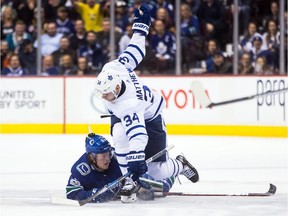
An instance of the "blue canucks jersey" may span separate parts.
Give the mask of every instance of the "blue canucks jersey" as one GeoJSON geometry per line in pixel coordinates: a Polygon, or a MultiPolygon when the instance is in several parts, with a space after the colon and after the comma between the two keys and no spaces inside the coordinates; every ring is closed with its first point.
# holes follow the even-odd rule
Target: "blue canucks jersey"
{"type": "MultiPolygon", "coordinates": [[[[117,161],[115,157],[112,157],[110,162],[109,169],[103,172],[97,171],[90,163],[88,159],[88,154],[84,153],[74,164],[71,169],[71,174],[66,187],[66,198],[76,200],[81,200],[85,199],[89,197],[94,193],[101,189],[106,185],[110,183],[118,178],[122,175],[117,161]]],[[[116,193],[109,190],[95,198],[92,202],[104,202],[115,199],[116,193]]],[[[118,188],[114,188],[115,192],[118,188]]]]}

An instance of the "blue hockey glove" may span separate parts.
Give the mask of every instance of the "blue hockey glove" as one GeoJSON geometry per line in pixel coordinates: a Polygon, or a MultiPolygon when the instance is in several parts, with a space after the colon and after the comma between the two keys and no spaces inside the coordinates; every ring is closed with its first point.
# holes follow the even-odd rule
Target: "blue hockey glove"
{"type": "Polygon", "coordinates": [[[135,12],[134,23],[132,27],[134,33],[135,32],[139,32],[144,35],[148,35],[149,31],[149,28],[151,24],[151,19],[148,8],[147,8],[142,5],[139,10],[135,10],[135,12]]]}
{"type": "Polygon", "coordinates": [[[133,174],[132,178],[134,181],[138,180],[141,175],[147,172],[148,168],[145,159],[145,153],[143,152],[138,152],[132,151],[126,156],[126,160],[128,165],[128,172],[130,172],[133,174]]]}

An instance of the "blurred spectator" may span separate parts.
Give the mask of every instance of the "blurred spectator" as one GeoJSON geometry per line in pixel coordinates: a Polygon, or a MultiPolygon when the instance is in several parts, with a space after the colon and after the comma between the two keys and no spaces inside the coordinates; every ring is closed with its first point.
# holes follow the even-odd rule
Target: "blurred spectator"
{"type": "Polygon", "coordinates": [[[171,74],[175,72],[175,49],[176,45],[175,42],[175,38],[173,34],[165,30],[165,26],[162,20],[155,20],[154,24],[155,34],[151,35],[149,40],[149,44],[150,44],[152,49],[153,49],[156,60],[156,73],[167,73],[171,74]]]}
{"type": "Polygon", "coordinates": [[[256,36],[255,38],[254,36],[253,43],[252,41],[253,46],[251,50],[250,49],[250,53],[252,61],[252,62],[256,63],[255,62],[258,57],[265,57],[269,65],[273,64],[272,63],[272,58],[271,53],[268,49],[264,49],[262,45],[263,44],[263,40],[262,37],[256,36]]]}
{"type": "Polygon", "coordinates": [[[96,33],[92,31],[88,31],[86,37],[87,44],[84,46],[80,47],[79,52],[79,57],[84,57],[86,58],[88,62],[88,66],[92,68],[93,71],[100,71],[105,63],[105,58],[103,54],[103,49],[101,45],[99,43],[97,39],[96,33]]]}
{"type": "MultiPolygon", "coordinates": [[[[63,34],[59,33],[57,33],[57,29],[56,24],[55,22],[50,22],[48,23],[47,24],[47,33],[41,35],[41,45],[40,47],[42,56],[50,55],[50,54],[58,49],[59,49],[60,45],[59,44],[60,40],[63,36],[63,34]]],[[[34,44],[34,47],[38,48],[38,40],[36,40],[34,44]]]]}
{"type": "Polygon", "coordinates": [[[248,26],[248,32],[245,34],[243,39],[241,39],[240,44],[241,48],[240,46],[241,51],[245,52],[249,52],[252,48],[253,46],[252,42],[255,36],[256,37],[262,37],[262,35],[261,34],[257,32],[257,24],[255,22],[251,21],[248,26]]]}
{"type": "Polygon", "coordinates": [[[35,0],[13,0],[13,6],[16,10],[18,19],[23,21],[26,25],[28,28],[32,23],[32,21],[34,17],[34,10],[37,6],[37,1],[35,0]]]}
{"type": "Polygon", "coordinates": [[[92,68],[88,66],[88,63],[86,58],[84,57],[80,57],[78,58],[77,69],[77,75],[90,75],[94,74],[95,76],[96,72],[92,70],[92,68]]]}
{"type": "Polygon", "coordinates": [[[59,70],[60,68],[60,74],[65,76],[70,75],[77,75],[77,66],[73,63],[72,58],[69,54],[68,54],[61,56],[61,64],[59,70]]]}
{"type": "Polygon", "coordinates": [[[74,24],[75,28],[75,34],[72,35],[69,40],[70,40],[70,47],[75,51],[79,49],[81,47],[85,45],[86,45],[86,32],[84,26],[84,21],[83,23],[82,19],[77,19],[74,24]]]}
{"type": "Polygon", "coordinates": [[[101,31],[103,29],[102,26],[102,22],[104,17],[104,13],[107,13],[107,6],[111,3],[107,1],[100,1],[100,3],[96,3],[95,0],[87,0],[86,3],[82,2],[79,0],[72,0],[72,4],[73,3],[76,10],[79,14],[84,22],[86,31],[90,31],[91,30],[97,32],[101,31]]]}
{"type": "MultiPolygon", "coordinates": [[[[238,4],[239,22],[239,35],[242,35],[248,33],[244,31],[246,31],[250,20],[251,8],[251,4],[253,0],[238,0],[238,4]]],[[[235,13],[235,9],[234,0],[228,0],[227,3],[227,5],[229,6],[231,13],[232,20],[233,18],[233,14],[235,13]]]]}
{"type": "Polygon", "coordinates": [[[196,55],[198,54],[202,47],[202,40],[200,36],[199,22],[197,17],[192,14],[192,12],[187,4],[181,4],[181,36],[182,57],[186,70],[184,68],[184,71],[188,70],[196,66],[196,55]]]}
{"type": "Polygon", "coordinates": [[[56,21],[57,27],[57,32],[60,33],[61,33],[66,36],[72,36],[75,32],[74,25],[71,20],[68,16],[68,12],[66,8],[67,7],[62,6],[57,9],[57,17],[56,21]]]}
{"type": "Polygon", "coordinates": [[[222,74],[232,74],[233,72],[233,66],[231,62],[227,61],[221,51],[216,51],[213,55],[212,60],[213,58],[213,66],[214,68],[213,73],[222,74]]]}
{"type": "Polygon", "coordinates": [[[51,54],[53,57],[54,65],[57,67],[59,67],[61,63],[60,61],[61,61],[63,55],[67,55],[67,54],[71,56],[74,64],[75,63],[77,62],[77,57],[75,51],[70,48],[70,42],[68,37],[67,36],[63,36],[60,40],[60,45],[59,49],[58,49],[51,54]]]}
{"type": "Polygon", "coordinates": [[[214,63],[212,58],[215,52],[221,49],[218,43],[215,39],[211,39],[207,41],[206,47],[203,54],[202,61],[198,63],[197,67],[200,68],[206,69],[207,72],[213,72],[214,68],[214,63]]]}
{"type": "Polygon", "coordinates": [[[277,23],[273,20],[269,20],[267,23],[266,31],[263,35],[262,37],[263,39],[263,45],[264,49],[269,49],[270,51],[274,51],[274,47],[278,46],[280,43],[279,39],[280,35],[280,33],[277,29],[277,23]]]}
{"type": "Polygon", "coordinates": [[[21,66],[19,58],[17,54],[13,54],[10,56],[9,63],[8,67],[3,68],[1,72],[1,75],[8,76],[20,76],[27,75],[27,71],[21,66]]]}
{"type": "Polygon", "coordinates": [[[44,76],[50,76],[59,75],[60,73],[59,68],[55,66],[54,67],[54,63],[52,55],[46,55],[48,56],[44,56],[42,62],[42,73],[40,73],[44,76]]]}
{"type": "Polygon", "coordinates": [[[155,20],[156,18],[157,10],[161,7],[165,8],[167,10],[171,21],[174,22],[174,16],[175,16],[174,12],[174,8],[173,3],[172,5],[169,1],[163,0],[156,0],[156,3],[150,6],[152,6],[152,7],[150,11],[150,13],[151,17],[155,20]]]}
{"type": "Polygon", "coordinates": [[[19,52],[19,57],[21,64],[29,73],[29,74],[33,74],[36,75],[37,73],[36,68],[37,70],[37,60],[36,62],[37,56],[37,48],[36,50],[33,46],[33,42],[29,39],[24,39],[20,47],[19,52]]]}
{"type": "Polygon", "coordinates": [[[14,53],[18,53],[18,50],[20,46],[24,39],[27,39],[32,40],[32,38],[30,34],[26,32],[25,31],[25,24],[23,21],[19,20],[18,20],[15,25],[15,30],[12,34],[8,34],[6,37],[6,41],[8,42],[9,48],[10,50],[16,52],[14,53]]]}
{"type": "Polygon", "coordinates": [[[115,25],[118,29],[119,27],[120,32],[125,32],[126,28],[129,23],[129,17],[127,13],[126,6],[127,5],[125,1],[121,0],[117,0],[116,2],[115,13],[115,25]]]}
{"type": "MultiPolygon", "coordinates": [[[[29,34],[33,37],[33,40],[36,40],[37,36],[37,20],[39,19],[38,16],[38,8],[35,8],[33,13],[34,17],[33,16],[32,23],[28,26],[27,30],[29,34]]],[[[47,25],[45,17],[45,12],[43,8],[40,9],[41,22],[43,27],[42,26],[41,33],[44,34],[46,30],[45,30],[47,25]]]]}
{"type": "Polygon", "coordinates": [[[169,14],[166,8],[162,7],[160,7],[159,9],[158,7],[156,14],[156,18],[154,19],[162,20],[165,26],[165,29],[170,32],[175,33],[175,28],[174,24],[171,19],[170,20],[169,14]]]}
{"type": "Polygon", "coordinates": [[[277,30],[277,23],[273,20],[269,20],[267,23],[267,30],[263,35],[263,46],[264,48],[269,50],[272,59],[267,59],[268,62],[269,60],[269,65],[274,69],[272,70],[278,71],[279,67],[279,56],[280,38],[280,31],[277,30]]]}
{"type": "Polygon", "coordinates": [[[123,53],[127,47],[131,39],[133,33],[132,28],[132,24],[128,24],[130,25],[127,25],[125,33],[120,39],[119,44],[119,53],[123,53]]]}
{"type": "Polygon", "coordinates": [[[0,50],[1,54],[1,72],[3,68],[8,67],[9,63],[9,59],[10,57],[13,53],[13,52],[9,50],[8,42],[4,40],[1,40],[0,50]]]}
{"type": "Polygon", "coordinates": [[[45,20],[49,21],[47,22],[55,21],[55,19],[57,16],[57,9],[62,6],[65,6],[66,0],[42,0],[42,7],[44,8],[45,20]]]}
{"type": "Polygon", "coordinates": [[[220,46],[222,50],[224,50],[226,43],[227,39],[228,41],[227,34],[228,26],[226,21],[225,18],[226,12],[225,14],[225,9],[223,3],[218,0],[208,0],[204,1],[202,0],[199,10],[197,15],[200,21],[202,31],[203,31],[205,39],[216,39],[219,43],[220,46]]]}
{"type": "MultiPolygon", "coordinates": [[[[263,34],[264,28],[263,24],[263,20],[271,13],[270,5],[272,0],[253,0],[251,6],[252,6],[252,10],[251,12],[253,20],[257,23],[258,27],[258,31],[262,34],[263,34]]],[[[285,0],[284,1],[285,3],[285,0]]]]}
{"type": "Polygon", "coordinates": [[[255,63],[255,74],[258,75],[274,75],[272,70],[267,63],[266,58],[263,56],[258,56],[255,63]]]}
{"type": "Polygon", "coordinates": [[[5,39],[8,34],[12,34],[14,31],[14,26],[16,17],[16,13],[15,12],[12,8],[13,7],[6,6],[2,14],[1,21],[1,40],[5,39]]]}
{"type": "Polygon", "coordinates": [[[240,75],[246,75],[253,74],[254,72],[254,68],[252,64],[251,57],[249,53],[244,52],[241,57],[239,64],[238,71],[240,75]]]}
{"type": "MultiPolygon", "coordinates": [[[[105,58],[105,62],[106,62],[110,59],[111,55],[110,50],[110,35],[111,23],[109,18],[104,18],[102,24],[103,30],[97,33],[97,40],[101,46],[102,48],[103,54],[105,58]]],[[[121,37],[122,37],[122,33],[118,31],[117,32],[117,28],[114,29],[115,35],[115,54],[119,53],[119,49],[118,45],[121,37]]],[[[113,58],[114,60],[114,57],[113,58]]]]}
{"type": "Polygon", "coordinates": [[[195,16],[198,12],[199,6],[200,8],[201,0],[182,0],[182,2],[186,3],[189,7],[192,12],[192,14],[195,14],[195,16]]]}
{"type": "MultiPolygon", "coordinates": [[[[279,25],[280,22],[279,21],[280,14],[279,13],[279,6],[277,1],[271,1],[270,6],[270,13],[264,17],[263,21],[262,26],[267,26],[267,22],[270,20],[276,21],[274,22],[279,25]]],[[[277,28],[278,30],[278,25],[277,28]]]]}

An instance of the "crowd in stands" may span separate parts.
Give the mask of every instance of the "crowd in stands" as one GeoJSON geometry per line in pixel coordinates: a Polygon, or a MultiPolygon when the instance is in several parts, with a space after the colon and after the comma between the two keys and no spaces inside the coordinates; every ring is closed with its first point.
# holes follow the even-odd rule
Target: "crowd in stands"
{"type": "MultiPolygon", "coordinates": [[[[145,58],[136,69],[143,74],[156,74],[171,75],[175,74],[176,52],[175,0],[133,0],[115,0],[115,27],[111,26],[110,19],[110,0],[42,0],[42,10],[38,13],[36,0],[1,0],[1,75],[8,76],[37,75],[37,49],[41,48],[42,62],[41,76],[68,75],[97,75],[105,63],[109,61],[111,57],[110,42],[110,29],[113,28],[115,39],[115,50],[116,56],[126,49],[132,34],[132,23],[135,10],[144,2],[149,8],[152,19],[152,23],[146,44],[147,53],[145,58]],[[41,36],[37,39],[37,14],[41,14],[41,36]]],[[[287,9],[287,3],[285,3],[285,28],[280,31],[279,12],[279,0],[239,0],[239,40],[237,49],[232,49],[233,27],[233,14],[236,9],[233,4],[234,0],[181,0],[180,12],[181,20],[180,28],[181,40],[181,60],[182,74],[192,74],[196,71],[207,74],[233,74],[233,52],[237,51],[239,55],[239,65],[238,70],[240,75],[279,75],[280,34],[284,34],[285,44],[280,46],[285,46],[285,70],[287,75],[288,14],[287,9]]]]}

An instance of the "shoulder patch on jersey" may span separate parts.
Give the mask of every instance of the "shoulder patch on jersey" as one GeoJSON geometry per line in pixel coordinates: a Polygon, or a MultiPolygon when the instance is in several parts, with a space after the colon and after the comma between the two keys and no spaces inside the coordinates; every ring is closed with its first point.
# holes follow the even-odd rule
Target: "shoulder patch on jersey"
{"type": "Polygon", "coordinates": [[[87,163],[83,162],[84,163],[80,163],[80,164],[76,166],[76,168],[80,173],[80,174],[84,176],[88,175],[91,171],[91,169],[89,165],[87,163]]]}

